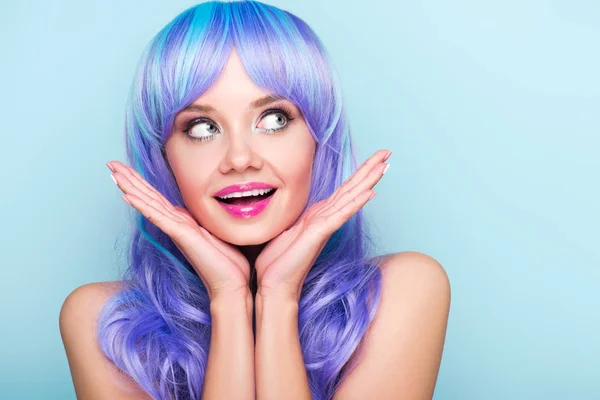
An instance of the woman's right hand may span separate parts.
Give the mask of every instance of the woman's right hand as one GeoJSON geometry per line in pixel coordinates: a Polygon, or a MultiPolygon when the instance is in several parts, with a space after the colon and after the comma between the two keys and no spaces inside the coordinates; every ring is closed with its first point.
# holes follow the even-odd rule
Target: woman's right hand
{"type": "Polygon", "coordinates": [[[174,206],[136,171],[118,161],[112,161],[106,164],[112,172],[117,185],[125,193],[123,199],[135,208],[172,239],[175,244],[190,263],[205,285],[211,302],[217,297],[238,296],[247,296],[250,291],[249,287],[250,271],[249,263],[237,248],[217,238],[198,224],[192,216],[185,208],[174,206]]]}

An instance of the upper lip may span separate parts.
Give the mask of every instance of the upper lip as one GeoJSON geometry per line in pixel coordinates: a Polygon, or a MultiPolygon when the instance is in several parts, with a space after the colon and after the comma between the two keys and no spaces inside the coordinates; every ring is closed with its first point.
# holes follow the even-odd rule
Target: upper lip
{"type": "Polygon", "coordinates": [[[224,188],[220,190],[213,195],[215,197],[221,196],[225,196],[231,193],[238,192],[242,192],[249,191],[257,189],[275,189],[275,187],[269,184],[261,182],[249,182],[245,183],[240,183],[231,185],[224,188]]]}

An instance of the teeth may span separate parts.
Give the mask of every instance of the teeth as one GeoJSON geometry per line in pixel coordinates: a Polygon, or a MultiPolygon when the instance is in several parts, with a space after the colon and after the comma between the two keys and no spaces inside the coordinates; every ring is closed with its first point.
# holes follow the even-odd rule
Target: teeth
{"type": "Polygon", "coordinates": [[[216,196],[222,199],[225,199],[237,197],[242,197],[255,196],[262,195],[268,193],[274,189],[254,189],[256,190],[241,192],[237,192],[231,193],[225,196],[216,196]]]}

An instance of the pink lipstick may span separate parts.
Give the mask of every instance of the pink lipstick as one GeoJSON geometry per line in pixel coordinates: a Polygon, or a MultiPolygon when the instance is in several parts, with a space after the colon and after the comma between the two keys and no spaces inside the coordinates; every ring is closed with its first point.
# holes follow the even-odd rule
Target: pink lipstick
{"type": "Polygon", "coordinates": [[[275,186],[260,182],[248,182],[250,183],[235,184],[224,188],[215,193],[214,196],[221,206],[232,216],[245,219],[253,217],[261,213],[267,206],[270,202],[276,190],[275,186]]]}

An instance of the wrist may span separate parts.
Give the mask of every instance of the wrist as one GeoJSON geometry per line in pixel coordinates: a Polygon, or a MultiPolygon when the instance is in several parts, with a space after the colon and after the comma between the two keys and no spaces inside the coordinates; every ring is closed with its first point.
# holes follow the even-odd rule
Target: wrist
{"type": "Polygon", "coordinates": [[[256,336],[258,342],[260,336],[262,336],[264,326],[276,326],[289,328],[293,326],[297,327],[299,312],[299,303],[289,296],[269,296],[265,297],[257,292],[254,309],[256,314],[256,336]]]}
{"type": "Polygon", "coordinates": [[[263,301],[267,300],[272,300],[276,302],[292,302],[299,303],[300,298],[301,288],[291,285],[284,285],[280,284],[276,286],[270,285],[259,285],[256,294],[257,299],[259,298],[263,301]]]}
{"type": "Polygon", "coordinates": [[[259,289],[256,294],[256,297],[254,302],[257,312],[262,311],[265,307],[270,309],[274,308],[278,310],[296,312],[299,308],[299,301],[296,296],[296,295],[290,292],[282,291],[262,291],[259,289]]]}
{"type": "Polygon", "coordinates": [[[243,290],[232,292],[224,292],[214,296],[210,301],[210,311],[211,315],[236,312],[241,309],[252,314],[253,302],[253,296],[249,289],[247,290],[243,290]]]}

